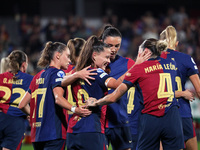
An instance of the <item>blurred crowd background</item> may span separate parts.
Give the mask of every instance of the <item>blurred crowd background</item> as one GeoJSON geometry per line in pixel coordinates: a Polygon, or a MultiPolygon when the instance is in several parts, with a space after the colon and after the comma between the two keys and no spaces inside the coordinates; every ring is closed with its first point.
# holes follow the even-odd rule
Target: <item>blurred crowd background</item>
{"type": "MultiPolygon", "coordinates": [[[[0,58],[5,57],[14,49],[20,49],[27,53],[29,61],[28,73],[35,75],[39,70],[36,65],[42,49],[47,41],[58,41],[66,44],[69,39],[77,37],[87,39],[90,35],[97,34],[103,26],[105,24],[111,24],[120,30],[123,39],[119,54],[134,59],[136,58],[138,47],[144,39],[150,38],[154,38],[158,39],[161,31],[168,25],[172,25],[177,29],[179,44],[177,50],[191,55],[194,59],[200,71],[200,10],[198,7],[200,3],[198,0],[184,0],[180,1],[166,0],[154,0],[150,1],[146,0],[55,0],[30,0],[28,1],[18,0],[14,2],[9,0],[0,5],[0,58]]],[[[200,130],[199,120],[200,116],[200,104],[197,99],[192,105],[194,116],[196,120],[197,136],[199,140],[200,130]]],[[[188,88],[193,89],[188,82],[188,88]]]]}

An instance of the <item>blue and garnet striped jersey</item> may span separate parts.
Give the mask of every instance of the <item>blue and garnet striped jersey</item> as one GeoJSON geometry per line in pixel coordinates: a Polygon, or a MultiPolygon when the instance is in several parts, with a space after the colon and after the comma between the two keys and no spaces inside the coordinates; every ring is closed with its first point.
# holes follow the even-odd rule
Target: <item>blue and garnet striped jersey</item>
{"type": "MultiPolygon", "coordinates": [[[[68,99],[67,100],[71,105],[76,106],[76,104],[73,100],[73,98],[71,90],[71,85],[68,85],[66,89],[64,97],[66,98],[64,99],[68,99]]],[[[67,70],[65,70],[63,71],[67,74],[66,75],[73,73],[73,68],[74,70],[75,66],[71,64],[69,65],[67,70]]],[[[66,111],[66,116],[67,124],[68,122],[71,117],[73,113],[74,112],[69,111],[71,110],[66,110],[67,112],[66,111]]]]}
{"type": "MultiPolygon", "coordinates": [[[[118,127],[129,126],[128,122],[127,107],[128,100],[127,97],[127,93],[125,93],[117,102],[112,104],[108,105],[107,109],[106,118],[106,126],[104,127],[109,128],[118,127]]],[[[118,55],[116,55],[115,60],[111,61],[111,62],[108,66],[110,69],[110,73],[109,75],[114,78],[117,79],[121,76],[128,71],[128,70],[134,63],[134,61],[132,59],[123,57],[118,55]]],[[[113,89],[109,89],[108,92],[109,95],[111,93],[115,90],[113,89]]]]}
{"type": "MultiPolygon", "coordinates": [[[[176,90],[180,91],[184,91],[185,90],[185,86],[186,82],[189,78],[191,75],[198,74],[198,69],[194,61],[191,56],[188,55],[171,49],[166,50],[168,51],[162,53],[161,57],[168,59],[171,59],[175,61],[176,63],[177,69],[178,69],[176,78],[177,88],[176,90]]],[[[181,117],[192,117],[190,104],[189,101],[190,100],[187,100],[182,97],[180,98],[178,98],[178,103],[179,101],[180,106],[179,110],[181,117]]]]}
{"type": "Polygon", "coordinates": [[[59,105],[55,104],[55,100],[53,92],[53,89],[58,86],[61,86],[61,82],[63,78],[65,75],[64,71],[61,70],[53,67],[49,67],[37,73],[34,77],[29,88],[29,93],[31,93],[32,97],[30,103],[30,111],[31,133],[31,141],[33,142],[37,142],[53,140],[58,139],[66,139],[66,137],[67,123],[65,118],[66,110],[60,107],[59,105]]]}
{"type": "MultiPolygon", "coordinates": [[[[89,97],[93,97],[97,99],[104,97],[106,93],[107,95],[107,87],[105,86],[105,82],[108,77],[109,79],[109,75],[101,69],[100,68],[96,71],[93,71],[97,73],[97,75],[93,76],[96,80],[90,80],[91,85],[90,85],[86,82],[82,80],[77,81],[71,85],[72,89],[72,93],[74,101],[74,104],[75,102],[77,106],[85,105],[84,104],[89,97]]],[[[76,133],[91,132],[95,132],[104,133],[105,123],[105,117],[107,106],[105,105],[103,106],[99,106],[91,108],[92,112],[92,114],[86,117],[81,117],[76,114],[73,114],[69,121],[68,128],[68,133],[76,133]]]]}
{"type": "Polygon", "coordinates": [[[18,73],[14,75],[17,77],[17,81],[13,79],[13,75],[11,72],[7,72],[0,74],[0,110],[5,113],[14,116],[25,116],[25,115],[19,108],[18,110],[18,105],[25,93],[28,89],[30,84],[33,77],[32,75],[27,74],[20,71],[18,71],[18,73]]]}
{"type": "Polygon", "coordinates": [[[142,107],[143,109],[142,103],[142,99],[143,99],[140,89],[136,84],[135,86],[130,88],[128,91],[128,99],[127,110],[129,121],[130,128],[131,134],[137,134],[138,132],[138,128],[139,118],[141,113],[142,107]]]}
{"type": "Polygon", "coordinates": [[[142,93],[143,103],[144,108],[142,109],[142,113],[145,113],[150,114],[156,116],[164,116],[168,111],[171,107],[178,104],[177,100],[175,98],[175,86],[176,66],[175,61],[169,60],[164,59],[160,57],[158,57],[154,59],[149,59],[149,60],[135,66],[127,73],[123,82],[127,85],[132,86],[137,83],[139,88],[142,93]]]}

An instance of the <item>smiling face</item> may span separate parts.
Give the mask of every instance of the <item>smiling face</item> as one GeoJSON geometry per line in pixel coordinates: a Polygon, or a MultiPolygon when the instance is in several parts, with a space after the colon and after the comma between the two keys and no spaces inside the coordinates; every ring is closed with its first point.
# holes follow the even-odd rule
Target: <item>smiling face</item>
{"type": "Polygon", "coordinates": [[[93,53],[93,57],[94,63],[96,68],[100,68],[104,70],[106,69],[106,67],[110,62],[110,57],[111,53],[110,48],[104,48],[104,51],[97,53],[99,52],[95,52],[93,53]]]}
{"type": "Polygon", "coordinates": [[[107,44],[111,50],[111,55],[110,59],[113,60],[114,60],[116,56],[118,51],[120,48],[122,39],[120,38],[122,37],[117,36],[115,37],[110,36],[106,37],[106,38],[103,42],[107,44]]]}
{"type": "Polygon", "coordinates": [[[68,68],[70,61],[71,63],[70,58],[70,53],[69,48],[67,48],[61,53],[60,54],[60,58],[59,59],[61,67],[61,69],[67,69],[68,68]]]}

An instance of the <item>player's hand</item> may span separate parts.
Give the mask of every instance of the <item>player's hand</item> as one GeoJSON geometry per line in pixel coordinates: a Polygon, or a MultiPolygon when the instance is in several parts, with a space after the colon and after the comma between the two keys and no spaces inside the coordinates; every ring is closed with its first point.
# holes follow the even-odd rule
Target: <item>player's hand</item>
{"type": "Polygon", "coordinates": [[[153,52],[149,52],[151,51],[145,49],[142,53],[138,53],[137,58],[135,64],[139,64],[144,62],[145,61],[146,61],[151,57],[152,53],[153,52]]]}
{"type": "Polygon", "coordinates": [[[80,107],[76,107],[75,112],[77,114],[82,117],[86,117],[90,115],[92,112],[91,110],[90,112],[90,110],[85,107],[87,106],[78,106],[80,107]]]}
{"type": "Polygon", "coordinates": [[[86,106],[89,107],[93,107],[97,106],[96,101],[97,103],[97,99],[92,97],[88,97],[90,98],[86,101],[86,106]]]}
{"type": "Polygon", "coordinates": [[[194,98],[194,93],[193,93],[190,91],[186,89],[187,90],[183,91],[183,97],[188,100],[192,102],[192,101],[196,100],[194,98]]]}
{"type": "Polygon", "coordinates": [[[96,69],[92,69],[88,70],[91,66],[91,65],[87,67],[86,67],[83,69],[77,72],[77,74],[80,76],[78,77],[84,80],[90,85],[91,85],[91,84],[88,79],[94,80],[96,79],[90,76],[95,75],[97,75],[97,73],[94,73],[92,72],[98,70],[96,69]]]}

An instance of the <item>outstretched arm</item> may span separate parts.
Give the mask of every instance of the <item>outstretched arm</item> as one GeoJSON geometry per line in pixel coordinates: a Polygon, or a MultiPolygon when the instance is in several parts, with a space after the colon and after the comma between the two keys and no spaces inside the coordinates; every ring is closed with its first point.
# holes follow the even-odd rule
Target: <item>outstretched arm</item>
{"type": "Polygon", "coordinates": [[[194,99],[194,94],[190,91],[186,89],[185,91],[175,91],[175,97],[178,98],[183,97],[188,100],[192,102],[194,99]]]}
{"type": "Polygon", "coordinates": [[[107,79],[106,82],[106,86],[109,88],[116,89],[123,81],[126,73],[136,65],[145,62],[143,61],[147,61],[150,57],[152,53],[149,51],[144,50],[142,53],[138,53],[138,55],[135,63],[129,70],[116,80],[117,79],[112,78],[112,77],[107,79]]]}
{"type": "Polygon", "coordinates": [[[83,117],[85,117],[91,114],[91,110],[90,112],[89,110],[84,108],[85,107],[74,107],[74,110],[71,104],[63,97],[64,91],[62,87],[55,87],[53,90],[54,95],[55,99],[55,103],[65,109],[68,110],[72,111],[72,112],[77,114],[83,117]]]}
{"type": "Polygon", "coordinates": [[[87,101],[87,105],[88,107],[92,107],[100,105],[107,105],[115,102],[128,90],[128,86],[126,84],[122,83],[121,83],[114,92],[98,100],[97,100],[94,98],[89,98],[87,101]]]}
{"type": "Polygon", "coordinates": [[[95,75],[97,75],[97,73],[91,73],[97,69],[95,69],[87,70],[92,66],[89,66],[85,68],[72,74],[66,75],[63,79],[61,84],[64,88],[65,87],[71,84],[77,80],[78,79],[82,79],[86,81],[90,86],[91,84],[88,79],[90,79],[94,80],[96,79],[90,76],[95,75]]]}

